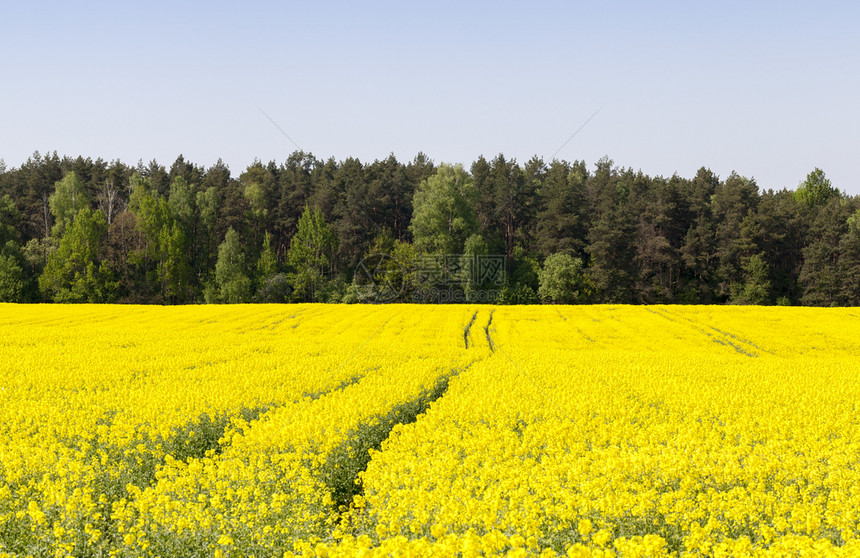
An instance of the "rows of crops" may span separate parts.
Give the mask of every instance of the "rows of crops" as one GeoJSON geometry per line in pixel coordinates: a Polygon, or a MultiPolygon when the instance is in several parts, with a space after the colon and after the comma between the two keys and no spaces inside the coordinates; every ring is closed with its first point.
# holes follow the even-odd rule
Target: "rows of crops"
{"type": "Polygon", "coordinates": [[[102,306],[0,306],[0,551],[19,556],[212,556],[351,555],[786,556],[848,556],[860,554],[860,338],[860,313],[850,309],[732,308],[715,307],[257,306],[157,308],[102,306]]]}

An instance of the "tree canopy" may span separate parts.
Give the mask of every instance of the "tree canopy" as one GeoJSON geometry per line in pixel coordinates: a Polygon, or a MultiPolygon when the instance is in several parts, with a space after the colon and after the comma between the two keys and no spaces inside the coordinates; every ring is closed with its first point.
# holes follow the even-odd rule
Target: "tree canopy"
{"type": "Polygon", "coordinates": [[[616,165],[608,156],[589,166],[583,161],[546,161],[536,156],[522,163],[501,154],[491,158],[479,157],[470,165],[436,164],[421,152],[409,163],[390,157],[373,161],[322,159],[298,150],[281,162],[254,162],[236,176],[221,160],[207,168],[179,156],[169,167],[154,161],[131,164],[36,153],[18,168],[5,166],[0,173],[0,301],[111,302],[173,304],[207,302],[372,301],[355,290],[368,281],[385,281],[393,302],[472,301],[503,303],[666,303],[860,305],[860,197],[845,194],[817,167],[792,189],[762,190],[753,178],[733,173],[721,178],[703,166],[693,177],[653,176],[616,165]],[[360,277],[371,260],[378,264],[367,277],[360,277]]]}

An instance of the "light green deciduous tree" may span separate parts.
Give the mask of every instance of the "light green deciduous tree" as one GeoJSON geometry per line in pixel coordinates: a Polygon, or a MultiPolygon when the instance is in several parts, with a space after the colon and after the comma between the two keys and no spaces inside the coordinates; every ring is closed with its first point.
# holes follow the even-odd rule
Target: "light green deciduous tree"
{"type": "Polygon", "coordinates": [[[49,199],[49,207],[55,221],[52,231],[53,236],[60,237],[72,224],[78,212],[85,208],[89,207],[89,200],[85,190],[83,182],[74,171],[66,173],[65,177],[55,184],[55,190],[49,199]]]}
{"type": "Polygon", "coordinates": [[[298,223],[298,229],[291,241],[288,257],[288,261],[293,270],[290,277],[294,287],[296,297],[302,300],[314,302],[318,300],[318,292],[325,289],[328,277],[333,267],[333,258],[338,246],[337,236],[325,221],[322,211],[318,208],[311,209],[306,206],[304,211],[298,223]]]}
{"type": "Polygon", "coordinates": [[[423,252],[438,254],[462,254],[466,240],[472,235],[480,232],[475,208],[477,203],[477,192],[473,180],[461,165],[454,166],[442,164],[436,173],[419,185],[413,197],[413,218],[410,226],[416,247],[423,252]]]}
{"type": "Polygon", "coordinates": [[[545,302],[557,304],[574,304],[587,302],[593,291],[593,286],[583,268],[582,260],[563,253],[552,254],[546,259],[542,268],[539,273],[539,284],[538,295],[545,302]]]}
{"type": "Polygon", "coordinates": [[[107,221],[101,212],[84,208],[79,211],[72,224],[60,240],[57,250],[49,255],[47,264],[39,280],[39,285],[43,295],[57,302],[104,302],[109,301],[114,287],[110,271],[106,265],[99,260],[99,252],[107,231],[107,221]]]}
{"type": "Polygon", "coordinates": [[[215,269],[215,280],[220,302],[231,304],[248,302],[251,292],[251,281],[247,274],[245,257],[240,240],[239,235],[234,229],[230,228],[225,235],[225,239],[218,247],[218,258],[215,269]]]}

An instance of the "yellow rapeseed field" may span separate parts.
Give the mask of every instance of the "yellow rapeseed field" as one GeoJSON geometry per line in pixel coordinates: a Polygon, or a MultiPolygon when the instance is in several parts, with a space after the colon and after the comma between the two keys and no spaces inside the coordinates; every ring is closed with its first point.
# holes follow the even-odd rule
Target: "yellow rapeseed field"
{"type": "Polygon", "coordinates": [[[332,305],[172,306],[168,307],[0,305],[0,554],[11,556],[492,556],[860,556],[860,310],[844,309],[729,307],[332,305]]]}

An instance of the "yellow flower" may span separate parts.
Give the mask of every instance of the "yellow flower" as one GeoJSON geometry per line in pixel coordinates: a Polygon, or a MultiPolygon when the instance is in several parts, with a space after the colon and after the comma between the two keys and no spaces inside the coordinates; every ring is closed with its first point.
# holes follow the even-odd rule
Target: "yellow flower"
{"type": "Polygon", "coordinates": [[[126,546],[148,555],[168,555],[192,536],[204,553],[400,556],[540,555],[563,547],[568,555],[663,557],[678,544],[692,555],[856,555],[860,476],[856,446],[860,317],[851,309],[636,306],[341,306],[315,305],[208,307],[0,306],[0,422],[5,428],[0,444],[0,508],[17,546],[63,550],[81,539],[116,556],[126,546]],[[358,488],[363,492],[348,503],[339,497],[358,488]],[[843,546],[830,542],[840,532],[843,546]]]}
{"type": "Polygon", "coordinates": [[[431,534],[434,538],[438,539],[445,535],[447,529],[442,525],[436,522],[431,528],[431,534]]]}
{"type": "Polygon", "coordinates": [[[591,521],[587,518],[579,521],[578,524],[578,530],[581,535],[586,538],[591,533],[593,529],[593,525],[591,521]]]}

